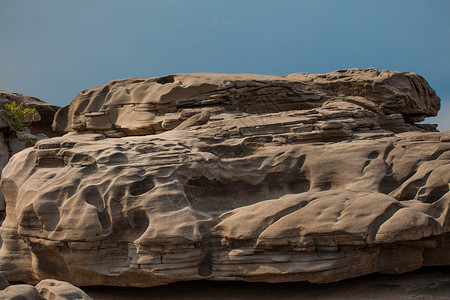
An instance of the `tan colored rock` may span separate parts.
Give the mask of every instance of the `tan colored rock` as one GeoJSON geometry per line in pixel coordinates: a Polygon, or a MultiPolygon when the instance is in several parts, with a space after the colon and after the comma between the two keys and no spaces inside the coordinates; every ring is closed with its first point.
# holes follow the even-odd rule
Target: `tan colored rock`
{"type": "Polygon", "coordinates": [[[436,167],[436,176],[428,171],[431,165],[447,166],[450,143],[441,141],[449,138],[449,133],[430,134],[414,133],[367,140],[364,133],[353,140],[328,144],[278,144],[271,141],[229,140],[214,144],[204,142],[205,132],[197,139],[195,132],[177,130],[155,136],[133,137],[108,139],[96,134],[73,135],[41,141],[35,149],[26,150],[13,157],[4,172],[3,187],[7,202],[7,217],[1,229],[4,245],[1,250],[2,260],[13,267],[10,271],[2,269],[8,277],[18,279],[56,277],[79,285],[98,284],[149,286],[178,280],[213,279],[280,281],[291,280],[332,281],[394,268],[404,272],[423,266],[423,254],[429,246],[415,245],[400,251],[396,245],[402,241],[431,240],[448,232],[448,190],[437,189],[433,196],[424,202],[424,190],[432,188],[434,179],[447,174],[436,167]],[[409,185],[410,178],[430,178],[422,185],[409,185]],[[18,272],[15,264],[29,267],[28,275],[18,272]],[[26,240],[26,245],[10,238],[17,235],[26,240]]]}
{"type": "MultiPolygon", "coordinates": [[[[36,283],[45,278],[54,278],[79,285],[153,286],[183,280],[233,280],[279,282],[292,281],[331,282],[376,272],[395,273],[407,272],[428,265],[450,265],[449,199],[450,132],[423,132],[400,117],[393,124],[410,132],[396,133],[382,128],[378,120],[388,117],[378,103],[359,96],[337,96],[323,89],[274,77],[245,75],[194,74],[118,81],[80,93],[71,105],[59,112],[54,125],[78,130],[64,136],[40,141],[34,146],[15,155],[3,170],[2,187],[5,196],[7,216],[0,230],[3,243],[0,253],[0,270],[8,280],[36,283]],[[290,99],[283,92],[281,87],[295,87],[297,94],[290,99]],[[111,115],[116,115],[107,131],[100,118],[111,115]],[[140,136],[120,136],[126,134],[152,134],[140,136]],[[311,101],[315,106],[302,108],[311,101]],[[62,122],[65,114],[69,123],[62,122]]],[[[416,101],[433,101],[422,97],[416,101]]]]}
{"type": "Polygon", "coordinates": [[[414,122],[423,121],[424,117],[435,116],[440,108],[440,100],[423,77],[415,73],[409,72],[400,72],[387,70],[379,71],[374,68],[362,69],[356,68],[352,69],[342,70],[324,74],[295,73],[284,77],[299,80],[336,93],[341,96],[361,96],[371,101],[376,104],[388,114],[402,114],[410,122],[414,122]]]}
{"type": "MultiPolygon", "coordinates": [[[[165,77],[151,78],[135,78],[113,81],[103,86],[91,88],[79,93],[69,106],[62,109],[56,114],[53,126],[54,130],[65,131],[90,131],[103,132],[113,130],[121,131],[128,135],[140,135],[153,134],[173,129],[184,122],[183,111],[195,107],[203,109],[204,113],[211,108],[218,110],[231,110],[253,114],[269,113],[320,108],[340,110],[354,109],[364,110],[373,121],[365,126],[377,126],[397,132],[412,130],[414,122],[423,120],[424,116],[435,116],[440,106],[440,100],[422,77],[414,73],[387,71],[372,69],[352,69],[317,75],[313,74],[297,73],[281,77],[260,75],[203,73],[170,75],[165,77]]],[[[347,116],[352,117],[350,113],[342,113],[342,117],[347,116]]]]}
{"type": "Polygon", "coordinates": [[[52,279],[45,279],[35,286],[35,287],[44,298],[48,300],[57,300],[61,299],[70,300],[92,300],[92,298],[80,289],[74,286],[69,283],[52,279]]]}
{"type": "Polygon", "coordinates": [[[0,299],[5,300],[45,300],[45,298],[41,296],[37,290],[33,286],[25,284],[19,284],[17,285],[12,285],[7,287],[3,290],[0,291],[0,299]]]}

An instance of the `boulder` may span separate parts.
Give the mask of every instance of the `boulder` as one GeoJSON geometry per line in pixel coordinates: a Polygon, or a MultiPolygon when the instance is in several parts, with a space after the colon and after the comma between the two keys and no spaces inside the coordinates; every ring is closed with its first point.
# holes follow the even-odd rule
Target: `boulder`
{"type": "Polygon", "coordinates": [[[440,101],[435,92],[422,77],[414,73],[389,71],[385,70],[380,72],[373,68],[368,69],[352,69],[317,75],[298,73],[281,77],[273,76],[238,74],[215,74],[211,73],[179,74],[153,78],[134,78],[112,81],[104,86],[94,87],[81,92],[75,98],[70,105],[59,110],[55,116],[53,127],[55,131],[78,132],[89,131],[100,132],[119,131],[126,135],[142,135],[155,134],[173,129],[197,113],[213,110],[234,111],[255,115],[288,111],[305,111],[323,108],[351,111],[346,113],[341,113],[341,118],[351,118],[358,110],[363,109],[367,115],[356,118],[371,117],[365,127],[377,126],[398,132],[414,130],[414,122],[423,120],[424,116],[435,116],[440,106],[440,101]]]}
{"type": "Polygon", "coordinates": [[[45,300],[45,298],[41,296],[41,295],[36,289],[36,288],[31,285],[23,284],[19,284],[17,285],[12,285],[7,287],[3,290],[0,291],[0,299],[5,300],[45,300]]]}
{"type": "MultiPolygon", "coordinates": [[[[401,273],[432,265],[450,265],[449,185],[450,163],[450,132],[427,132],[411,123],[398,111],[385,111],[383,104],[360,95],[344,95],[291,78],[253,75],[182,74],[156,78],[117,81],[81,92],[69,106],[58,111],[53,126],[70,131],[65,136],[43,140],[15,155],[4,169],[1,184],[5,196],[7,216],[0,230],[3,243],[0,253],[0,270],[8,280],[36,283],[43,279],[52,278],[69,282],[75,285],[154,286],[182,280],[235,280],[272,282],[307,281],[320,283],[337,281],[376,272],[401,273]],[[387,127],[379,120],[392,120],[387,127]]],[[[410,94],[417,103],[426,103],[436,98],[410,94]]],[[[413,105],[410,99],[404,105],[413,105]]]]}
{"type": "Polygon", "coordinates": [[[94,300],[80,289],[74,286],[69,283],[52,279],[44,279],[35,287],[44,298],[48,300],[57,300],[61,299],[68,300],[94,300]]]}

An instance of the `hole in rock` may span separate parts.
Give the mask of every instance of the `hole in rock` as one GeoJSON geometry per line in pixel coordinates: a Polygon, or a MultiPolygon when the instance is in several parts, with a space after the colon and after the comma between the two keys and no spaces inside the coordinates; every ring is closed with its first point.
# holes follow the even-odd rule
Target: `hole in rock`
{"type": "Polygon", "coordinates": [[[169,76],[162,77],[157,80],[157,83],[162,84],[173,83],[174,81],[174,76],[172,75],[167,75],[169,76]]]}
{"type": "Polygon", "coordinates": [[[414,199],[419,189],[424,186],[428,178],[429,174],[424,178],[422,178],[409,182],[405,187],[405,184],[401,185],[404,187],[398,200],[409,200],[414,199]]]}
{"type": "Polygon", "coordinates": [[[56,251],[50,249],[46,249],[40,251],[34,252],[32,256],[32,263],[34,271],[39,277],[44,278],[56,278],[60,280],[68,281],[72,280],[66,263],[63,257],[56,251]]]}
{"type": "Polygon", "coordinates": [[[23,210],[19,220],[19,224],[22,228],[30,230],[40,230],[41,228],[41,223],[35,211],[34,210],[33,206],[29,206],[23,210]]]}
{"type": "Polygon", "coordinates": [[[370,159],[374,159],[378,157],[379,155],[379,151],[377,150],[372,151],[370,154],[369,152],[368,158],[370,159]]]}
{"type": "Polygon", "coordinates": [[[75,164],[94,164],[96,160],[89,155],[87,154],[76,153],[70,159],[70,163],[75,164]]]}
{"type": "Polygon", "coordinates": [[[116,152],[104,158],[105,162],[109,164],[119,164],[128,163],[128,159],[126,155],[123,153],[118,153],[116,152]]]}
{"type": "Polygon", "coordinates": [[[246,112],[252,114],[275,113],[284,111],[297,110],[307,110],[312,109],[318,107],[318,105],[313,105],[310,103],[298,101],[294,100],[290,98],[280,98],[275,100],[270,97],[259,97],[249,96],[239,100],[238,107],[239,111],[246,112]]]}
{"type": "Polygon", "coordinates": [[[205,255],[199,267],[198,268],[198,272],[200,276],[207,276],[211,275],[212,271],[212,257],[211,252],[208,251],[205,255]]]}
{"type": "Polygon", "coordinates": [[[111,218],[104,202],[104,200],[97,188],[93,186],[91,186],[86,188],[83,192],[83,196],[86,202],[96,207],[97,208],[98,218],[103,230],[107,229],[111,227],[111,218]]]}
{"type": "Polygon", "coordinates": [[[132,225],[134,229],[135,232],[142,233],[146,231],[149,225],[149,220],[146,212],[141,210],[137,211],[136,211],[132,218],[132,225]]]}
{"type": "Polygon", "coordinates": [[[370,164],[370,160],[367,160],[364,164],[362,170],[363,173],[370,164]]]}
{"type": "Polygon", "coordinates": [[[107,210],[105,208],[103,211],[99,211],[98,213],[98,217],[99,221],[101,224],[103,230],[110,228],[111,224],[111,219],[109,214],[107,210]]]}
{"type": "Polygon", "coordinates": [[[130,186],[130,194],[133,196],[137,196],[145,193],[154,188],[155,186],[152,179],[149,177],[147,177],[137,182],[133,182],[130,186]]]}
{"type": "Polygon", "coordinates": [[[317,186],[319,189],[319,190],[323,191],[330,190],[332,187],[332,183],[329,181],[322,181],[318,182],[317,186]]]}
{"type": "Polygon", "coordinates": [[[265,200],[278,198],[283,195],[293,193],[301,193],[310,190],[310,182],[300,173],[295,174],[269,173],[262,181],[253,184],[244,180],[239,180],[235,181],[226,179],[209,179],[203,176],[198,178],[191,178],[183,185],[184,191],[191,206],[199,210],[210,211],[224,211],[233,209],[238,207],[250,205],[265,200]]]}
{"type": "MultiPolygon", "coordinates": [[[[429,203],[432,203],[438,200],[443,196],[449,191],[449,187],[446,185],[442,185],[444,186],[441,186],[433,188],[433,190],[426,195],[426,194],[419,198],[424,198],[424,196],[426,197],[422,201],[429,203]]],[[[426,190],[419,191],[419,196],[421,196],[420,194],[424,194],[425,193],[421,192],[426,190]]]]}
{"type": "Polygon", "coordinates": [[[380,186],[379,191],[380,193],[389,194],[393,191],[397,189],[400,185],[400,183],[391,175],[387,175],[383,177],[380,182],[380,186]]]}
{"type": "Polygon", "coordinates": [[[42,168],[53,168],[64,167],[65,165],[65,164],[63,159],[58,157],[53,158],[47,157],[49,158],[39,158],[38,161],[38,166],[42,168]]]}
{"type": "Polygon", "coordinates": [[[109,191],[113,193],[109,195],[111,195],[110,197],[111,201],[118,202],[122,201],[121,200],[125,195],[126,190],[126,186],[122,185],[118,185],[114,184],[115,185],[111,185],[109,191]]]}
{"type": "Polygon", "coordinates": [[[104,206],[103,199],[96,187],[92,186],[88,187],[83,191],[83,196],[86,202],[96,207],[100,211],[104,209],[104,206]]]}

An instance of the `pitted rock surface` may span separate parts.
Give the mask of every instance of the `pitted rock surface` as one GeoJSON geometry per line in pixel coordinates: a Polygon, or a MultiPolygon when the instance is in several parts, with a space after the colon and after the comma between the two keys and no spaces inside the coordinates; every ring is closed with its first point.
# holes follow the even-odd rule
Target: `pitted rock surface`
{"type": "MultiPolygon", "coordinates": [[[[54,124],[71,132],[62,137],[44,140],[14,156],[3,171],[2,188],[6,201],[7,216],[1,228],[0,272],[9,280],[34,283],[44,278],[54,278],[78,285],[153,286],[183,280],[238,280],[275,282],[292,281],[331,282],[375,272],[399,273],[414,270],[426,265],[449,265],[449,216],[450,132],[424,132],[412,123],[406,123],[402,113],[388,114],[380,103],[358,95],[344,96],[314,85],[272,76],[208,74],[185,74],[148,79],[134,79],[118,81],[80,93],[69,106],[60,110],[54,124]],[[137,107],[152,107],[139,118],[137,107]],[[242,90],[233,94],[229,89],[242,90]]],[[[415,95],[417,103],[435,101],[419,95],[415,95]]]]}

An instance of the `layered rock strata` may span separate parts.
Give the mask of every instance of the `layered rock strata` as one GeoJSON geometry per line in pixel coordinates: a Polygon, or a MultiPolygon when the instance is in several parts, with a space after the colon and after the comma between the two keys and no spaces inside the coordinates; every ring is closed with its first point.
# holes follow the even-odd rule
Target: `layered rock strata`
{"type": "MultiPolygon", "coordinates": [[[[63,132],[54,132],[51,127],[55,113],[60,108],[59,106],[51,105],[37,98],[17,93],[11,93],[6,91],[0,90],[0,173],[9,160],[12,155],[19,152],[27,147],[32,146],[34,141],[50,137],[63,135],[63,132]],[[3,118],[4,104],[14,102],[21,105],[26,108],[35,108],[38,113],[36,120],[32,123],[24,123],[24,131],[18,134],[13,133],[10,129],[8,124],[3,118]]],[[[0,225],[3,220],[5,208],[5,202],[3,196],[0,190],[0,225]]]]}
{"type": "MultiPolygon", "coordinates": [[[[152,286],[183,280],[236,280],[273,282],[292,281],[331,282],[375,272],[401,273],[432,265],[449,265],[450,133],[427,132],[405,120],[418,111],[403,109],[394,110],[391,97],[388,111],[381,102],[359,95],[346,95],[296,79],[298,75],[282,77],[249,75],[199,74],[180,74],[166,77],[117,81],[81,92],[68,107],[61,109],[55,118],[54,127],[71,131],[66,136],[44,140],[14,156],[3,171],[2,187],[7,203],[7,217],[1,228],[0,271],[8,280],[34,283],[44,278],[54,278],[80,285],[152,286]]],[[[415,74],[392,72],[392,76],[417,77],[426,93],[413,93],[399,106],[424,105],[431,108],[422,115],[436,114],[440,100],[424,80],[415,74]]],[[[371,69],[345,72],[375,72],[371,69]]]]}
{"type": "MultiPolygon", "coordinates": [[[[435,116],[440,107],[440,100],[422,77],[414,73],[386,71],[379,72],[375,69],[349,69],[349,70],[317,75],[300,73],[288,75],[283,77],[256,75],[230,75],[205,73],[193,74],[180,74],[148,79],[140,78],[113,81],[103,86],[91,88],[79,93],[70,105],[60,110],[55,117],[53,129],[57,131],[96,131],[112,137],[131,135],[143,135],[159,133],[195,122],[188,119],[203,111],[203,118],[196,123],[207,122],[208,115],[228,111],[240,112],[255,117],[270,113],[277,113],[285,111],[300,111],[311,126],[301,128],[302,133],[321,129],[322,122],[315,122],[320,120],[335,119],[350,129],[373,129],[382,128],[397,132],[417,129],[413,122],[422,121],[425,116],[435,116]],[[314,111],[323,108],[323,112],[314,111]]],[[[329,129],[340,129],[332,127],[324,125],[329,129]]]]}

